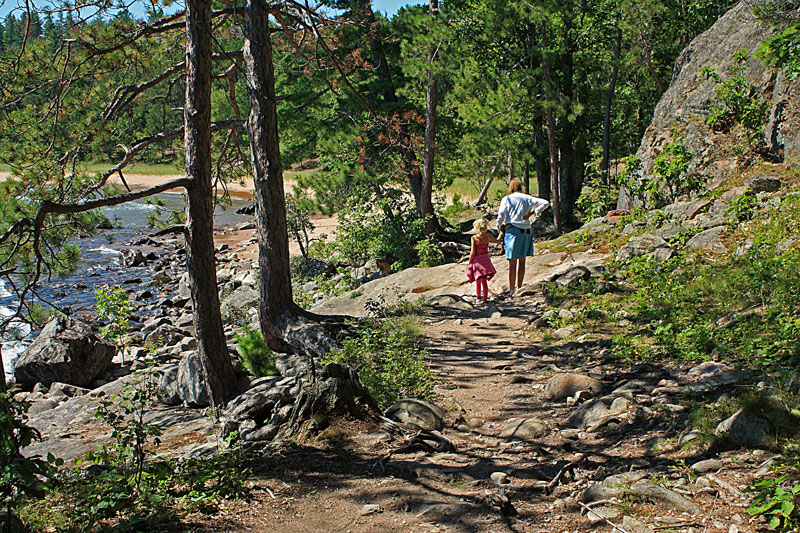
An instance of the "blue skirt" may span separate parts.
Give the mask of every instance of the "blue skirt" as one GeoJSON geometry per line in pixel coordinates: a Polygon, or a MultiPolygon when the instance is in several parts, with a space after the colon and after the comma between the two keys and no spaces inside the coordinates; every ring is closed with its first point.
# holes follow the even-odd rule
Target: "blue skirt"
{"type": "Polygon", "coordinates": [[[531,228],[521,229],[513,225],[504,233],[504,243],[507,259],[516,259],[534,256],[534,246],[531,228]]]}

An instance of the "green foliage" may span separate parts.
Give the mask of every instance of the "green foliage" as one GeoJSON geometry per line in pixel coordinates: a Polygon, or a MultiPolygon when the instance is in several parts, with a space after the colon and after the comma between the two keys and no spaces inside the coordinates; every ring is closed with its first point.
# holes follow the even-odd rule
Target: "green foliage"
{"type": "Polygon", "coordinates": [[[275,357],[273,352],[267,345],[260,330],[253,330],[247,323],[242,328],[242,332],[236,335],[235,339],[240,360],[246,369],[252,374],[256,376],[265,376],[278,374],[275,365],[275,357]]]}
{"type": "Polygon", "coordinates": [[[617,182],[620,186],[625,188],[631,196],[643,204],[646,202],[646,189],[641,176],[641,169],[642,165],[641,158],[635,155],[630,155],[623,160],[624,170],[616,175],[617,182]]]}
{"type": "Polygon", "coordinates": [[[128,320],[131,315],[133,309],[133,305],[126,291],[120,287],[111,287],[106,290],[100,289],[95,291],[96,305],[96,310],[99,318],[104,321],[108,322],[100,331],[102,337],[110,341],[118,344],[122,344],[124,337],[127,333],[130,325],[128,320]]]}
{"type": "Polygon", "coordinates": [[[358,266],[371,259],[388,263],[400,262],[405,267],[413,265],[417,254],[415,245],[425,237],[425,221],[419,217],[415,207],[406,201],[386,199],[379,199],[372,203],[349,206],[340,213],[335,244],[340,256],[351,265],[358,266]]]}
{"type": "Polygon", "coordinates": [[[714,83],[714,93],[720,101],[713,104],[705,122],[716,131],[729,131],[734,125],[739,124],[743,127],[745,138],[751,148],[756,149],[763,143],[763,136],[768,102],[761,97],[758,88],[745,77],[746,63],[749,57],[749,53],[740,49],[734,55],[734,65],[731,69],[731,75],[726,80],[712,67],[703,67],[700,72],[714,83]]]}
{"type": "Polygon", "coordinates": [[[193,512],[214,513],[222,501],[239,498],[246,494],[244,483],[253,472],[253,466],[259,457],[245,453],[236,443],[229,443],[228,448],[207,459],[190,459],[178,462],[161,458],[148,462],[142,476],[142,486],[147,488],[136,497],[131,496],[129,475],[116,469],[107,469],[89,476],[79,469],[60,474],[58,484],[53,484],[44,499],[28,502],[21,509],[20,514],[24,524],[31,530],[38,531],[53,528],[66,531],[105,531],[112,527],[114,531],[170,531],[183,528],[181,522],[183,516],[193,512]]]}
{"type": "Polygon", "coordinates": [[[161,198],[156,197],[146,199],[145,204],[155,207],[147,216],[147,223],[150,228],[155,229],[162,229],[171,226],[185,224],[186,218],[185,210],[175,210],[167,208],[165,203],[161,198]]]}
{"type": "Polygon", "coordinates": [[[440,248],[433,243],[429,237],[417,242],[415,246],[415,249],[419,258],[419,266],[430,267],[440,265],[444,260],[444,255],[440,248]]]}
{"type": "Polygon", "coordinates": [[[579,198],[576,202],[576,206],[583,215],[585,220],[591,220],[598,217],[603,216],[610,210],[614,209],[616,205],[618,195],[616,190],[609,185],[603,183],[600,175],[594,175],[584,187],[579,198]]]}
{"type": "Polygon", "coordinates": [[[755,210],[758,205],[758,198],[753,192],[748,190],[735,198],[730,204],[730,208],[727,213],[734,216],[736,222],[732,223],[743,222],[752,219],[755,213],[755,210]]]}
{"type": "Polygon", "coordinates": [[[765,516],[768,520],[768,525],[771,530],[786,531],[794,531],[800,524],[800,509],[797,505],[800,501],[800,483],[791,484],[786,475],[774,480],[763,480],[755,483],[749,490],[756,494],[746,512],[752,516],[765,516]]]}
{"type": "Polygon", "coordinates": [[[24,448],[41,439],[39,432],[27,424],[27,414],[28,404],[14,400],[12,391],[2,391],[0,395],[0,504],[6,511],[7,528],[11,531],[11,524],[14,519],[13,511],[17,499],[24,496],[38,496],[42,494],[43,482],[53,475],[56,467],[64,462],[49,454],[46,461],[38,456],[26,456],[21,453],[24,448]]]}
{"type": "Polygon", "coordinates": [[[793,24],[779,32],[779,33],[768,38],[762,43],[756,53],[756,57],[760,59],[770,66],[782,69],[785,75],[791,79],[796,79],[800,73],[800,25],[793,24]]]}
{"type": "Polygon", "coordinates": [[[692,174],[687,172],[693,156],[691,151],[677,141],[673,141],[664,147],[663,151],[654,159],[652,172],[647,176],[641,176],[641,160],[636,156],[629,156],[625,161],[625,169],[617,177],[618,183],[629,191],[630,195],[636,199],[644,205],[659,207],[675,201],[679,196],[701,190],[704,180],[702,176],[692,174]]]}
{"type": "MultiPolygon", "coordinates": [[[[591,305],[618,319],[618,323],[599,322],[598,327],[609,328],[614,354],[627,360],[649,360],[667,357],[690,361],[701,361],[724,355],[727,361],[763,371],[778,370],[795,366],[800,355],[800,316],[796,303],[800,293],[800,248],[795,243],[800,231],[800,195],[790,193],[777,208],[766,212],[754,211],[752,221],[748,223],[746,237],[753,242],[749,250],[725,257],[708,258],[698,253],[686,252],[667,261],[660,261],[648,256],[639,256],[617,267],[620,271],[610,283],[625,282],[629,290],[607,294],[595,294],[591,286],[579,287],[581,297],[591,305]]],[[[563,294],[557,291],[552,294],[554,306],[576,297],[575,293],[563,294]]],[[[742,242],[746,235],[735,229],[732,238],[742,242]]],[[[690,236],[690,231],[675,238],[672,242],[684,241],[690,236]]]]}
{"type": "Polygon", "coordinates": [[[426,398],[431,395],[435,383],[426,360],[428,355],[426,350],[420,348],[417,341],[419,334],[419,319],[411,315],[405,315],[387,319],[369,319],[363,322],[355,336],[344,341],[341,349],[331,353],[323,362],[328,363],[332,362],[350,365],[357,370],[360,380],[381,407],[385,408],[401,398],[408,397],[426,398]]]}
{"type": "Polygon", "coordinates": [[[704,177],[690,174],[688,168],[693,156],[692,152],[682,144],[674,141],[668,144],[653,162],[653,175],[646,185],[647,192],[652,200],[662,205],[674,202],[679,196],[701,190],[704,177]]]}
{"type": "Polygon", "coordinates": [[[286,214],[287,230],[290,236],[295,239],[299,247],[303,257],[308,257],[308,253],[310,241],[309,232],[313,231],[315,227],[310,218],[312,210],[312,202],[301,195],[297,189],[292,193],[286,196],[286,214]]]}
{"type": "Polygon", "coordinates": [[[95,417],[111,428],[111,443],[87,454],[87,461],[104,466],[111,475],[119,476],[119,492],[112,495],[106,494],[111,500],[101,499],[95,512],[105,508],[114,508],[120,499],[126,500],[132,497],[146,496],[148,492],[143,484],[144,478],[145,459],[148,453],[147,447],[151,444],[158,445],[162,431],[160,427],[147,421],[146,416],[151,405],[158,398],[160,373],[150,368],[137,373],[138,379],[124,387],[120,393],[109,396],[102,392],[93,395],[97,400],[98,404],[94,412],[95,417]]]}

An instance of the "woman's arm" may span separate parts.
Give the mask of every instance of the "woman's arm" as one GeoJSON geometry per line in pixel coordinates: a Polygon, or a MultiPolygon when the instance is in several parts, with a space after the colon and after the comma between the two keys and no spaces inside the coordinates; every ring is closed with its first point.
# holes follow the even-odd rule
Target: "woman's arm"
{"type": "Polygon", "coordinates": [[[546,200],[540,198],[534,197],[534,206],[533,213],[537,215],[544,211],[544,210],[550,206],[550,202],[546,200]]]}
{"type": "Polygon", "coordinates": [[[501,201],[496,222],[498,229],[507,222],[508,212],[507,214],[508,208],[508,198],[506,195],[501,201]]]}

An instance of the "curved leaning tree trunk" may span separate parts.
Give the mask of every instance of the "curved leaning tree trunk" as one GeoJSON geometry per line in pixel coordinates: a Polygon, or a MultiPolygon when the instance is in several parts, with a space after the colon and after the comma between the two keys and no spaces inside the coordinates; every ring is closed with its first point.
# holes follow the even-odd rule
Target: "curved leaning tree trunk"
{"type": "Polygon", "coordinates": [[[187,262],[193,306],[195,332],[198,342],[198,350],[205,381],[210,391],[212,406],[221,405],[238,393],[238,383],[230,360],[221,317],[217,286],[213,230],[213,197],[211,159],[211,0],[188,0],[186,4],[186,94],[184,118],[185,122],[185,167],[187,180],[188,214],[186,226],[187,262]]]}
{"type": "Polygon", "coordinates": [[[336,346],[335,342],[320,324],[320,318],[304,311],[292,302],[288,239],[282,171],[278,135],[271,33],[268,21],[269,12],[265,4],[258,0],[245,0],[243,32],[245,38],[243,51],[250,107],[250,112],[247,125],[250,139],[251,159],[255,190],[258,237],[260,284],[259,313],[261,330],[266,342],[272,349],[284,352],[293,351],[304,353],[310,357],[323,355],[336,346]]]}

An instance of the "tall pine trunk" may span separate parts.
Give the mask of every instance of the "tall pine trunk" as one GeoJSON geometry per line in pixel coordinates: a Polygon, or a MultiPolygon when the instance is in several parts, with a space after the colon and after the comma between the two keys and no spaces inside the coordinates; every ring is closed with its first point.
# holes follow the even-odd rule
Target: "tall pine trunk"
{"type": "Polygon", "coordinates": [[[284,315],[292,310],[293,306],[290,279],[289,252],[281,158],[279,147],[271,39],[266,5],[258,0],[245,0],[243,30],[245,39],[243,53],[247,77],[247,88],[250,105],[248,124],[252,168],[255,188],[258,237],[260,283],[259,314],[261,330],[267,343],[274,349],[287,351],[281,325],[285,319],[284,315]]]}
{"type": "Polygon", "coordinates": [[[603,129],[602,159],[600,168],[604,185],[609,185],[610,181],[610,149],[611,111],[618,71],[622,36],[622,30],[618,27],[616,32],[612,70],[608,88],[605,99],[603,129]]]}
{"type": "MultiPolygon", "coordinates": [[[[420,207],[420,213],[423,218],[427,218],[426,231],[429,235],[434,233],[437,228],[432,202],[432,189],[434,169],[437,110],[437,94],[438,82],[434,73],[434,66],[437,50],[437,46],[432,46],[428,58],[429,65],[426,98],[426,113],[425,142],[423,163],[422,184],[420,207]]],[[[438,0],[430,0],[429,9],[431,17],[436,18],[439,12],[438,0]]]]}
{"type": "Polygon", "coordinates": [[[221,318],[217,285],[213,231],[213,196],[211,162],[211,10],[211,0],[188,0],[186,4],[186,63],[187,67],[185,109],[185,172],[191,183],[187,188],[188,203],[187,236],[187,263],[193,307],[195,332],[204,379],[209,389],[212,405],[219,406],[238,393],[238,384],[230,359],[221,318]]]}
{"type": "Polygon", "coordinates": [[[554,228],[557,235],[561,233],[561,213],[560,190],[559,170],[552,105],[549,100],[554,97],[553,85],[551,80],[546,56],[547,42],[547,30],[546,21],[542,20],[542,32],[543,70],[545,81],[548,85],[547,89],[548,93],[548,102],[545,113],[550,159],[550,173],[551,195],[550,200],[553,212],[554,222],[554,228]]]}

